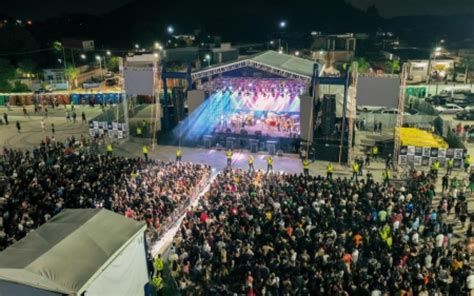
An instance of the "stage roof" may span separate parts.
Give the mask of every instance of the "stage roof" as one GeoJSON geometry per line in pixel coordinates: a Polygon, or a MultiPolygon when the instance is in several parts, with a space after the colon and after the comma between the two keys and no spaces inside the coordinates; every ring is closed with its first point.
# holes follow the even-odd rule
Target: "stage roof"
{"type": "MultiPolygon", "coordinates": [[[[192,78],[197,79],[224,72],[248,66],[253,67],[287,76],[288,77],[310,80],[312,76],[314,62],[313,61],[286,54],[281,54],[274,51],[266,51],[237,61],[226,63],[216,65],[199,70],[192,73],[192,78]]],[[[320,67],[320,72],[321,74],[324,68],[320,67]]]]}
{"type": "Polygon", "coordinates": [[[116,252],[140,231],[144,230],[145,224],[104,209],[66,209],[43,225],[31,232],[24,238],[0,253],[0,280],[3,280],[41,289],[64,294],[76,294],[87,283],[116,252]]]}

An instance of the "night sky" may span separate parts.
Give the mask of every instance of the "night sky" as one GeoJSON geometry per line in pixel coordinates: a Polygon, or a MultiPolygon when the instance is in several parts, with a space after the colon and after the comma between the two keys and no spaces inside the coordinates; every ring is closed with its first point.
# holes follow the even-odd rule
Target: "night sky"
{"type": "MultiPolygon", "coordinates": [[[[22,18],[43,18],[52,17],[67,13],[72,14],[76,13],[81,14],[102,14],[121,6],[134,0],[2,0],[0,3],[0,13],[6,13],[7,15],[22,18]]],[[[358,8],[364,9],[371,5],[375,4],[383,17],[391,17],[403,15],[431,14],[438,15],[446,15],[462,13],[474,13],[474,7],[473,0],[346,0],[358,8]]],[[[298,4],[290,1],[287,3],[294,8],[293,4],[298,4]]],[[[304,3],[310,3],[310,1],[304,1],[304,3]]]]}

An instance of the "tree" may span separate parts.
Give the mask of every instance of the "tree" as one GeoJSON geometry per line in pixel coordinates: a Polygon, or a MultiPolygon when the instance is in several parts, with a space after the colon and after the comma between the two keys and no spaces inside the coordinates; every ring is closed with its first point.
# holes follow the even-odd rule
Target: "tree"
{"type": "Polygon", "coordinates": [[[29,87],[25,84],[18,80],[16,81],[15,82],[13,88],[12,87],[11,91],[16,93],[27,92],[31,91],[29,87]]]}
{"type": "Polygon", "coordinates": [[[30,74],[35,74],[37,69],[37,63],[34,61],[30,59],[26,59],[21,61],[18,63],[18,71],[19,73],[30,74]]]}
{"type": "Polygon", "coordinates": [[[461,62],[462,66],[465,67],[465,78],[464,83],[467,83],[469,69],[471,69],[474,65],[474,59],[471,57],[464,57],[461,62]]]}
{"type": "Polygon", "coordinates": [[[400,61],[395,59],[386,62],[386,66],[392,74],[393,74],[400,71],[400,61]]]}
{"type": "Polygon", "coordinates": [[[8,92],[11,90],[11,86],[9,81],[15,78],[15,67],[12,66],[8,60],[4,59],[0,59],[0,91],[3,92],[8,92]]]}
{"type": "Polygon", "coordinates": [[[367,73],[370,67],[370,64],[364,59],[366,58],[361,57],[356,60],[358,64],[358,72],[361,73],[367,73]]]}
{"type": "Polygon", "coordinates": [[[114,72],[117,72],[119,68],[119,58],[115,56],[111,56],[113,57],[107,58],[106,65],[107,70],[114,72]]]}
{"type": "Polygon", "coordinates": [[[71,66],[73,65],[68,65],[65,70],[65,76],[68,81],[70,85],[76,86],[76,80],[80,72],[78,68],[71,66]]]}

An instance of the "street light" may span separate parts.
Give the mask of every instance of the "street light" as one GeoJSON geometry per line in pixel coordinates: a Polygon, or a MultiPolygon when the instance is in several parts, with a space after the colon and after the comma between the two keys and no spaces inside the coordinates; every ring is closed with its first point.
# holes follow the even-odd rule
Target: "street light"
{"type": "MultiPolygon", "coordinates": [[[[287,25],[287,22],[285,20],[281,20],[283,21],[280,21],[279,25],[280,29],[285,29],[287,25]]],[[[281,48],[281,35],[280,38],[278,40],[278,47],[281,48]]],[[[288,54],[288,42],[286,45],[287,49],[286,51],[288,54]]]]}
{"type": "Polygon", "coordinates": [[[157,58],[159,57],[159,54],[158,53],[154,53],[154,57],[157,58]]]}
{"type": "Polygon", "coordinates": [[[103,76],[102,63],[102,59],[101,57],[97,55],[95,58],[97,58],[95,59],[99,62],[101,77],[103,81],[103,76]]]}
{"type": "Polygon", "coordinates": [[[138,50],[140,46],[139,44],[135,44],[135,49],[138,50]]]}
{"type": "Polygon", "coordinates": [[[299,56],[300,55],[299,51],[296,51],[295,54],[295,56],[299,56]]]}
{"type": "Polygon", "coordinates": [[[206,54],[205,59],[206,59],[208,63],[208,68],[210,66],[211,56],[208,54],[206,54]]]}
{"type": "Polygon", "coordinates": [[[174,32],[174,28],[172,26],[168,26],[167,28],[167,32],[170,34],[173,34],[174,32]]]}
{"type": "Polygon", "coordinates": [[[107,56],[110,56],[111,55],[111,51],[109,50],[107,50],[106,53],[107,56]]]}
{"type": "Polygon", "coordinates": [[[86,59],[86,55],[85,54],[81,54],[80,57],[81,59],[85,60],[86,59]]]}
{"type": "Polygon", "coordinates": [[[274,41],[272,39],[270,42],[271,45],[274,45],[274,41]]]}

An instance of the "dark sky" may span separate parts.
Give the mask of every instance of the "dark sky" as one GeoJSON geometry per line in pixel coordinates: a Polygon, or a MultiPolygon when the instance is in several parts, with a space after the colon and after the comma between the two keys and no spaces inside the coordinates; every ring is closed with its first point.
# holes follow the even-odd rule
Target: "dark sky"
{"type": "Polygon", "coordinates": [[[474,13],[474,0],[348,0],[348,2],[359,8],[365,9],[367,7],[375,4],[382,16],[390,18],[391,17],[405,15],[418,15],[422,14],[445,15],[468,13],[474,13]]]}
{"type": "MultiPolygon", "coordinates": [[[[0,0],[0,13],[4,13],[21,18],[33,17],[31,18],[42,18],[56,16],[65,13],[75,13],[100,14],[111,10],[134,0],[0,0]]],[[[461,13],[474,13],[474,0],[346,0],[355,6],[364,9],[371,5],[375,4],[383,17],[390,17],[402,15],[435,14],[445,15],[461,13]]],[[[288,5],[294,5],[290,0],[288,5]]],[[[173,0],[177,2],[183,0],[173,0]]],[[[224,2],[229,0],[222,0],[224,2]]]]}

